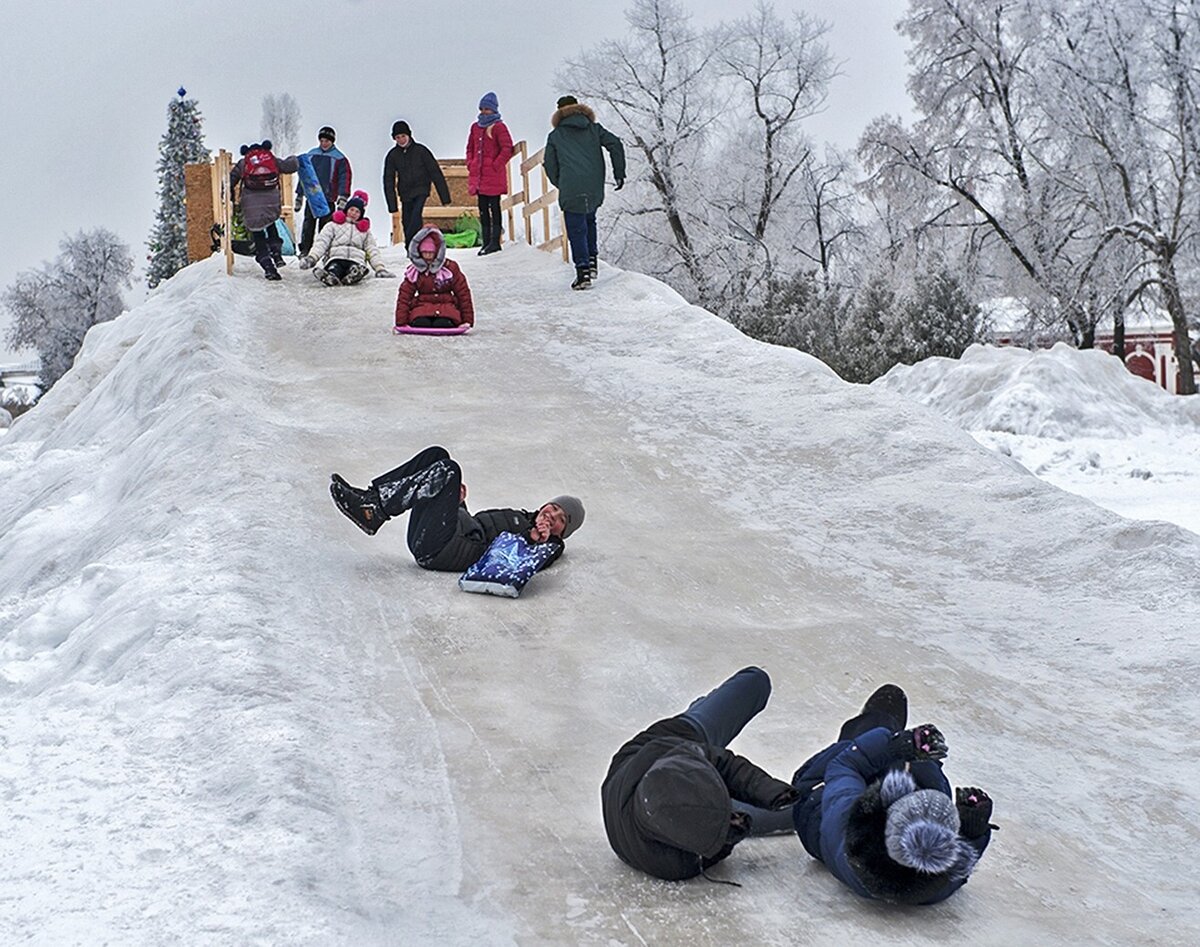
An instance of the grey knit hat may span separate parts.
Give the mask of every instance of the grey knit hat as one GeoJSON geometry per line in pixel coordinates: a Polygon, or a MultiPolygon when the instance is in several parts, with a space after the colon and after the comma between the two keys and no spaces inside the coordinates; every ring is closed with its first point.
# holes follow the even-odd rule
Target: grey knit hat
{"type": "Polygon", "coordinates": [[[560,495],[546,502],[558,505],[564,512],[566,519],[566,524],[562,536],[564,540],[583,524],[585,516],[584,506],[578,498],[568,495],[560,495]]]}
{"type": "Polygon", "coordinates": [[[923,789],[904,795],[890,805],[887,810],[885,840],[887,852],[894,861],[924,873],[937,874],[953,869],[961,858],[961,850],[958,842],[959,816],[952,799],[944,793],[934,789],[923,789]]]}

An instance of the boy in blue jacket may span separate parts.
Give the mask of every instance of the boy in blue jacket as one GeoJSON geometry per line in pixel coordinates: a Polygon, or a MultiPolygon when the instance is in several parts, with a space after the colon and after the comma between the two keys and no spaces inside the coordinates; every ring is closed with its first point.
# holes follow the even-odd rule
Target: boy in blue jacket
{"type": "Polygon", "coordinates": [[[331,221],[333,210],[342,210],[351,194],[352,170],[348,158],[335,146],[336,136],[335,130],[329,126],[323,126],[318,133],[318,146],[307,152],[330,209],[330,214],[317,218],[304,200],[303,184],[297,181],[294,210],[299,213],[304,208],[304,218],[298,252],[301,257],[308,255],[313,245],[316,233],[331,221]]]}

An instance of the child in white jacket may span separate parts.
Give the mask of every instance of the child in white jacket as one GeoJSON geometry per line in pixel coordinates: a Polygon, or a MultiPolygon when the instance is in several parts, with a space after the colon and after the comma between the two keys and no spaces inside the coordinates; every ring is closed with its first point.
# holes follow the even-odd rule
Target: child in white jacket
{"type": "Polygon", "coordinates": [[[376,278],[394,278],[394,274],[386,269],[377,244],[370,230],[370,221],[364,215],[369,196],[363,191],[355,191],[342,210],[335,212],[330,223],[318,233],[310,254],[302,258],[299,265],[303,269],[313,268],[314,276],[329,286],[344,284],[352,285],[361,281],[373,267],[376,278]]]}

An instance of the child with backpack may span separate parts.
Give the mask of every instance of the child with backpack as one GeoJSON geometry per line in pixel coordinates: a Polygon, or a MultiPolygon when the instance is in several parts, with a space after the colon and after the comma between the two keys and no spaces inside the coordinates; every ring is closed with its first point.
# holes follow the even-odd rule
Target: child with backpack
{"type": "Polygon", "coordinates": [[[474,312],[471,294],[466,278],[456,262],[446,258],[446,246],[439,229],[427,226],[416,233],[409,245],[409,258],[412,264],[407,268],[399,289],[395,312],[396,327],[405,326],[440,328],[451,328],[463,325],[474,326],[474,312]]]}
{"type": "Polygon", "coordinates": [[[352,285],[361,281],[373,267],[376,278],[394,278],[394,274],[387,270],[374,237],[370,230],[370,220],[364,216],[368,195],[360,189],[347,200],[344,210],[335,211],[329,224],[319,231],[310,254],[300,258],[301,269],[313,268],[313,275],[327,285],[352,285]]]}
{"type": "Polygon", "coordinates": [[[279,175],[283,173],[294,173],[299,169],[296,155],[278,159],[272,152],[271,140],[265,140],[260,143],[241,146],[241,157],[231,171],[230,184],[235,203],[240,204],[245,227],[253,236],[256,260],[263,269],[266,280],[281,280],[277,267],[286,265],[282,256],[282,240],[276,227],[282,209],[279,175]]]}

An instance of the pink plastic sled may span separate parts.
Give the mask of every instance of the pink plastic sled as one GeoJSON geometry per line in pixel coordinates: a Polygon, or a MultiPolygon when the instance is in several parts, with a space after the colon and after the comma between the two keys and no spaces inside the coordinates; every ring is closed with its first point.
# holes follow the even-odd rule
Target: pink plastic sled
{"type": "Polygon", "coordinates": [[[442,328],[434,327],[394,326],[394,333],[399,334],[438,335],[459,335],[464,334],[470,331],[471,326],[465,323],[459,326],[442,328]]]}

